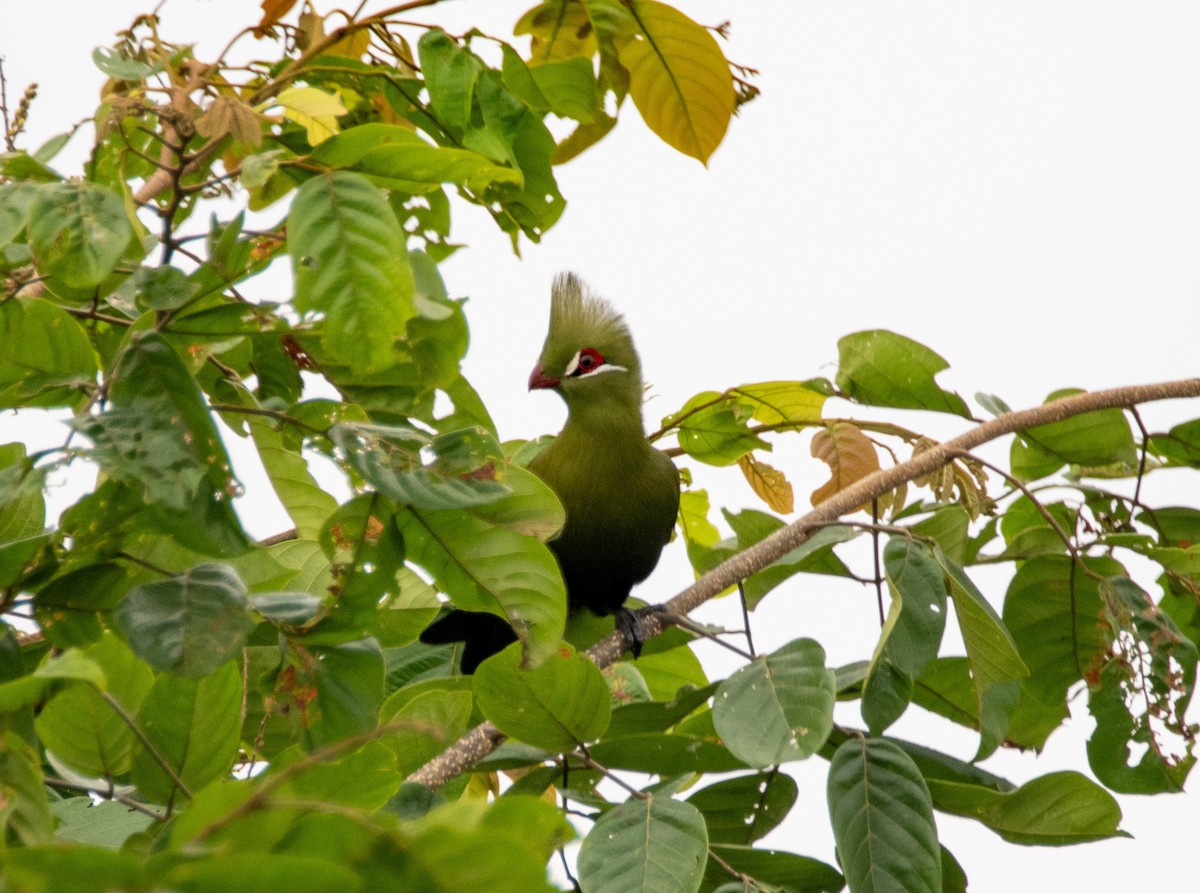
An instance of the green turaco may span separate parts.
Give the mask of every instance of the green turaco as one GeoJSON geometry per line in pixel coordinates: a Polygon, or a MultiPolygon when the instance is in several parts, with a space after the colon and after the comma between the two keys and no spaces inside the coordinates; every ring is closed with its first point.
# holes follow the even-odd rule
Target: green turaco
{"type": "MultiPolygon", "coordinates": [[[[636,617],[623,607],[632,587],[650,575],[671,535],[679,507],[679,473],[669,457],[647,444],[642,419],[643,383],[638,355],[625,320],[608,302],[594,295],[578,277],[569,273],[557,276],[553,285],[549,331],[539,360],[530,377],[529,388],[555,390],[568,405],[568,419],[561,433],[528,466],[554,490],[565,508],[566,521],[559,535],[549,544],[558,561],[566,585],[569,611],[586,608],[599,615],[618,614],[617,621],[631,632],[636,652],[641,645],[636,617]]],[[[493,614],[454,611],[432,624],[420,637],[427,643],[466,642],[460,665],[467,674],[486,658],[517,638],[509,626],[493,614]]]]}

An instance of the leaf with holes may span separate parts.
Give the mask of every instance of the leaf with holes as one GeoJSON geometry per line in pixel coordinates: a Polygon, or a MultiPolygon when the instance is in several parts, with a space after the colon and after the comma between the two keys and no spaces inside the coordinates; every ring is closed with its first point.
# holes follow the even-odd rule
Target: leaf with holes
{"type": "Polygon", "coordinates": [[[722,683],[716,694],[713,707],[713,721],[717,731],[732,753],[752,766],[764,767],[787,761],[805,759],[817,751],[832,731],[835,694],[835,673],[825,667],[823,647],[811,639],[798,639],[768,655],[757,658],[722,683]]]}
{"type": "Polygon", "coordinates": [[[47,284],[52,292],[71,299],[85,297],[110,276],[135,236],[122,199],[117,192],[88,183],[62,182],[40,187],[28,210],[28,237],[39,275],[47,277],[47,284]]]}
{"type": "Polygon", "coordinates": [[[748,845],[766,835],[784,819],[796,801],[799,792],[796,783],[787,773],[769,772],[728,779],[708,786],[691,795],[687,800],[704,814],[710,842],[717,843],[748,845]]]}
{"type": "Polygon", "coordinates": [[[379,188],[360,174],[342,171],[312,177],[295,193],[288,219],[288,245],[295,281],[295,308],[302,313],[315,311],[324,314],[323,338],[334,354],[347,360],[354,372],[367,373],[388,369],[399,360],[394,344],[405,336],[407,322],[413,315],[414,281],[401,226],[379,188]]]}
{"type": "Polygon", "coordinates": [[[942,893],[940,853],[928,787],[916,765],[897,745],[887,740],[851,738],[839,747],[831,761],[827,789],[829,810],[839,857],[852,893],[942,893]]]}
{"type": "Polygon", "coordinates": [[[521,648],[516,643],[481,663],[475,673],[474,688],[479,707],[485,716],[508,735],[531,745],[552,751],[566,751],[599,737],[608,726],[611,714],[611,700],[607,683],[600,671],[592,661],[565,645],[536,668],[521,669],[521,648]]]}
{"type": "Polygon", "coordinates": [[[580,885],[586,893],[627,893],[634,890],[691,893],[699,890],[707,860],[708,838],[703,816],[694,806],[657,794],[649,794],[643,799],[633,797],[602,815],[584,840],[579,853],[578,866],[580,885]]]}
{"type": "Polygon", "coordinates": [[[1187,722],[1186,713],[1196,678],[1197,648],[1139,586],[1127,577],[1114,577],[1101,581],[1098,588],[1104,607],[1105,637],[1110,641],[1108,659],[1096,682],[1090,680],[1089,708],[1098,723],[1088,743],[1089,764],[1099,780],[1113,790],[1126,793],[1151,793],[1179,791],[1195,761],[1195,727],[1187,722]],[[1131,765],[1131,749],[1146,748],[1135,765],[1131,765]]]}
{"type": "Polygon", "coordinates": [[[254,623],[248,614],[249,602],[245,586],[234,570],[226,565],[203,564],[170,579],[141,585],[131,589],[127,597],[113,612],[113,619],[125,639],[138,656],[155,668],[191,678],[198,678],[209,674],[240,651],[254,623]]]}

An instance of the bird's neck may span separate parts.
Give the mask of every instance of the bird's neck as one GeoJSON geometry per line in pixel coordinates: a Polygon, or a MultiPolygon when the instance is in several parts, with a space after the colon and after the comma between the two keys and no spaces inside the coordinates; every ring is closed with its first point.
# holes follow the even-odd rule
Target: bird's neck
{"type": "Polygon", "coordinates": [[[644,447],[645,434],[640,404],[632,405],[626,400],[608,399],[580,402],[569,406],[568,418],[560,436],[572,441],[577,439],[606,444],[611,448],[622,443],[644,447]]]}

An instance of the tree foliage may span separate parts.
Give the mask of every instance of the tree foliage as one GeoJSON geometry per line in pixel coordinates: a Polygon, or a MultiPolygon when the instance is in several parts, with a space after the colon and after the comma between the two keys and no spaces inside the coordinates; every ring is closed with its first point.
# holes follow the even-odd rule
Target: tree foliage
{"type": "Polygon", "coordinates": [[[547,545],[564,518],[554,494],[524,467],[540,444],[505,441],[460,366],[469,333],[462,300],[451,299],[437,265],[455,251],[450,214],[465,201],[485,208],[514,247],[539,240],[565,210],[554,168],[603,140],[628,99],[654,132],[679,152],[706,162],[752,88],[709,29],[655,0],[546,0],[520,18],[513,41],[410,23],[403,16],[436,0],[324,19],[288,0],[265,0],[262,16],[210,62],[165,39],[165,23],[144,15],[93,59],[109,79],[93,122],[95,145],[78,177],[53,166],[70,133],[33,151],[19,147],[23,108],[15,109],[0,167],[0,409],[56,412],[70,427],[59,447],[30,454],[20,439],[0,445],[0,802],[7,890],[547,890],[553,854],[582,834],[574,871],[582,890],[965,890],[965,871],[937,839],[936,813],[969,817],[1016,844],[1062,845],[1123,835],[1114,792],[1177,792],[1195,762],[1195,728],[1187,722],[1200,638],[1200,508],[1146,503],[1140,488],[1145,475],[1200,467],[1200,419],[1151,433],[1134,407],[1143,400],[1200,395],[1200,381],[1088,395],[1056,390],[1043,407],[1015,415],[994,395],[975,400],[997,418],[966,435],[971,444],[1016,431],[1007,468],[898,425],[886,409],[921,409],[978,422],[966,400],[936,383],[947,361],[915,340],[877,329],[842,338],[836,377],[749,383],[693,396],[650,437],[685,465],[736,466],[769,510],[723,511],[724,538],[705,490],[687,486],[677,529],[700,582],[669,604],[683,613],[737,582],[749,611],[817,574],[860,578],[878,591],[882,624],[874,653],[834,668],[817,641],[801,637],[714,680],[696,658],[688,624],[655,637],[639,660],[613,661],[622,644],[610,621],[567,617],[562,579],[547,545]],[[1057,771],[1017,785],[976,765],[1002,747],[1041,749],[1080,695],[1097,722],[1085,755],[1093,776],[1057,771]],[[415,641],[444,601],[509,620],[521,640],[464,678],[452,650],[415,641]],[[829,760],[828,806],[837,852],[788,852],[761,843],[797,805],[787,762],[829,760]],[[805,431],[831,478],[810,497],[817,510],[788,525],[796,497],[786,475],[763,459],[775,439],[805,431]],[[258,543],[246,534],[237,508],[268,495],[242,492],[230,455],[256,454],[295,529],[258,543]],[[972,763],[886,732],[913,705],[979,732],[972,763]],[[99,471],[95,488],[59,513],[46,481],[88,467],[99,471]],[[289,266],[295,289],[275,300],[249,296],[248,282],[272,265],[289,266]],[[1011,569],[1006,591],[981,592],[971,570],[986,563],[1011,569]],[[343,503],[317,484],[316,462],[338,468],[352,494],[343,503]],[[847,542],[873,538],[877,570],[861,566],[847,542]],[[235,65],[225,57],[253,36],[259,60],[235,65]],[[825,413],[834,394],[861,408],[851,419],[825,413]],[[847,723],[837,702],[858,702],[862,722],[847,723]],[[962,637],[946,634],[951,609],[962,637]]]}

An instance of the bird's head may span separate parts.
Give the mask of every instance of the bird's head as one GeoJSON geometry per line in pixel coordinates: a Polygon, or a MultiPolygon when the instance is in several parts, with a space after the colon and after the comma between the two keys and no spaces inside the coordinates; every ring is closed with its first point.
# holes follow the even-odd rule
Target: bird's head
{"type": "Polygon", "coordinates": [[[529,379],[529,389],[542,388],[553,389],[561,393],[569,408],[613,402],[640,409],[642,394],[640,363],[631,335],[623,317],[605,300],[597,296],[573,273],[564,273],[557,276],[553,284],[549,331],[540,358],[529,379]]]}

